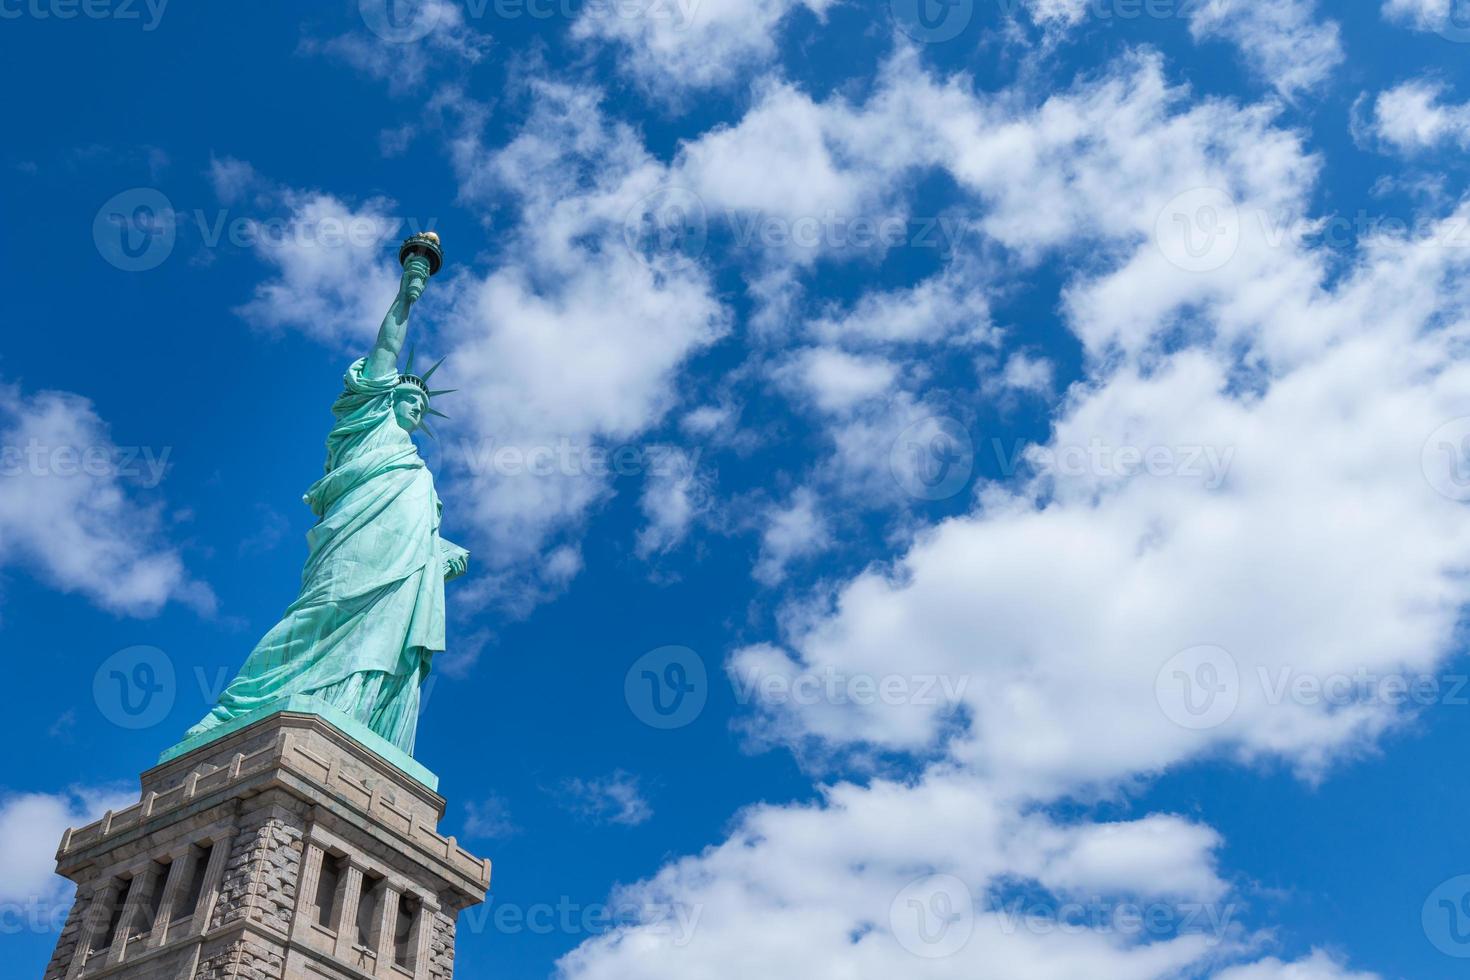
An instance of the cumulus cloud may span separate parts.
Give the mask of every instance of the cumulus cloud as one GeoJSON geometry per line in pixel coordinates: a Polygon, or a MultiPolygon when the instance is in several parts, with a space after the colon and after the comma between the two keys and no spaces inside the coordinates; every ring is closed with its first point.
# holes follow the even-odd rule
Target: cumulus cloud
{"type": "MultiPolygon", "coordinates": [[[[667,168],[652,158],[632,130],[603,117],[594,90],[552,82],[532,85],[532,115],[515,139],[493,152],[479,147],[475,113],[463,113],[454,159],[463,195],[470,204],[509,199],[520,217],[503,235],[514,245],[491,273],[460,269],[437,280],[415,312],[415,341],[436,345],[448,360],[436,380],[457,389],[443,452],[443,489],[452,523],[467,527],[481,573],[456,590],[469,605],[497,600],[520,612],[564,588],[582,565],[575,544],[557,537],[573,532],[592,507],[609,497],[618,462],[610,453],[659,423],[679,401],[674,379],[684,360],[726,335],[731,314],[715,297],[705,268],[678,252],[642,251],[630,234],[630,216],[667,185],[667,168]]],[[[394,203],[380,197],[352,206],[323,192],[283,189],[278,196],[286,215],[258,234],[255,252],[275,273],[238,312],[262,327],[294,329],[354,353],[367,351],[400,280],[389,243],[411,227],[390,213],[394,203]]],[[[652,524],[638,544],[646,555],[676,544],[699,494],[699,475],[683,472],[653,478],[644,501],[652,524]]]]}
{"type": "Polygon", "coordinates": [[[642,83],[653,96],[673,101],[688,90],[716,88],[733,83],[748,70],[765,66],[776,57],[779,31],[795,10],[805,9],[821,17],[835,0],[665,0],[646,4],[587,4],[572,27],[575,39],[615,44],[622,69],[642,83]]]}
{"type": "Polygon", "coordinates": [[[137,802],[137,794],[118,787],[76,787],[57,793],[0,793],[0,901],[24,907],[37,902],[59,915],[47,924],[58,927],[68,908],[72,885],[55,874],[56,849],[66,829],[85,825],[98,819],[108,810],[121,809],[137,802]]]}
{"type": "MultiPolygon", "coordinates": [[[[1250,0],[1202,0],[1177,7],[1187,13],[1191,35],[1197,41],[1221,40],[1233,44],[1248,67],[1287,99],[1320,88],[1345,59],[1338,23],[1319,19],[1317,0],[1280,0],[1270,3],[1255,3],[1250,0]]],[[[1033,22],[1042,28],[1048,42],[1054,44],[1086,23],[1091,11],[1102,8],[1089,0],[1021,0],[1033,22]]],[[[1412,3],[1436,3],[1440,0],[1407,0],[1412,3]]],[[[1390,4],[1403,4],[1406,0],[1389,0],[1390,4]]],[[[1132,17],[1139,16],[1140,8],[1133,8],[1132,17]]]]}
{"type": "MultiPolygon", "coordinates": [[[[945,110],[957,107],[959,91],[931,85],[917,70],[918,54],[902,46],[882,71],[873,95],[858,104],[836,94],[821,103],[795,85],[768,80],[759,85],[756,102],[736,123],[715,127],[680,147],[671,177],[690,190],[732,240],[738,257],[759,265],[808,267],[823,257],[844,261],[881,258],[889,249],[900,246],[944,252],[953,249],[970,229],[955,214],[914,216],[906,196],[909,185],[902,178],[933,164],[945,110]]],[[[946,290],[939,290],[925,300],[944,303],[946,290]]]]}
{"type": "Polygon", "coordinates": [[[1351,971],[1324,951],[1314,950],[1308,957],[1292,962],[1284,962],[1274,957],[1267,958],[1257,963],[1229,968],[1217,974],[1216,980],[1378,980],[1378,974],[1351,971]]]}
{"type": "Polygon", "coordinates": [[[1023,0],[1031,17],[1039,26],[1055,31],[1075,27],[1084,21],[1088,13],[1089,0],[1023,0]]]}
{"type": "Polygon", "coordinates": [[[729,839],[697,856],[674,861],[652,879],[626,890],[624,900],[698,913],[698,926],[686,940],[666,928],[628,928],[588,941],[560,961],[559,968],[572,980],[602,980],[638,976],[653,980],[686,976],[693,963],[708,977],[740,977],[758,971],[777,976],[885,975],[960,978],[1163,977],[1240,942],[1225,915],[1198,931],[1148,937],[1125,930],[1058,929],[1063,894],[1096,904],[1126,896],[1145,904],[1175,900],[1180,890],[1203,905],[1223,887],[1212,871],[1214,836],[1176,817],[1110,826],[1120,841],[1149,837],[1149,863],[1129,868],[1120,860],[1077,859],[1078,852],[1095,848],[1099,828],[1058,823],[1038,814],[1023,817],[974,781],[933,774],[915,786],[878,781],[865,788],[843,783],[826,789],[820,806],[752,806],[729,839]],[[985,883],[1003,875],[1047,890],[1029,902],[985,901],[985,883]],[[1146,880],[1146,869],[1170,869],[1160,882],[1146,880]]]}
{"type": "Polygon", "coordinates": [[[767,586],[776,586],[786,577],[787,566],[793,561],[823,551],[831,542],[831,533],[827,521],[821,514],[817,495],[808,488],[799,488],[786,504],[772,507],[764,512],[759,556],[752,573],[756,580],[767,586]]]}
{"type": "Polygon", "coordinates": [[[891,290],[865,292],[849,310],[831,309],[809,322],[807,328],[813,335],[824,340],[859,347],[897,343],[948,342],[991,344],[999,340],[991,319],[989,299],[985,291],[988,280],[984,271],[963,262],[948,265],[944,272],[912,286],[891,290]]]}
{"type": "MultiPolygon", "coordinates": [[[[1342,700],[1291,697],[1281,679],[1419,675],[1448,655],[1470,587],[1457,572],[1467,547],[1455,429],[1470,413],[1470,378],[1456,356],[1470,328],[1462,255],[1389,241],[1369,243],[1345,275],[1274,223],[1312,220],[1306,211],[1319,163],[1271,106],[1196,98],[1166,83],[1157,57],[1137,54],[1031,110],[903,67],[891,69],[883,94],[928,92],[893,143],[931,134],[921,155],[986,205],[978,226],[1017,273],[1049,257],[1090,256],[1070,273],[1062,310],[1084,347],[1086,378],[1057,406],[1051,436],[1026,454],[1018,477],[980,488],[972,511],[921,531],[897,561],[873,566],[786,616],[781,640],[736,649],[727,670],[754,706],[756,729],[810,761],[875,765],[899,753],[921,766],[917,779],[828,784],[818,804],[753,806],[726,842],[668,865],[631,891],[642,900],[702,910],[701,929],[675,954],[664,931],[635,925],[587,942],[560,963],[569,978],[869,972],[940,977],[1165,977],[1187,972],[1239,977],[1352,977],[1347,967],[1319,953],[1291,963],[1265,956],[1269,941],[1238,922],[1239,901],[1216,867],[1217,833],[1167,812],[1113,824],[1048,819],[1047,803],[1106,793],[1200,757],[1283,760],[1311,779],[1406,719],[1399,703],[1370,686],[1342,700]],[[1154,904],[1180,928],[1127,936],[1110,929],[1045,930],[1048,912],[1088,900],[1154,904]],[[1207,257],[1177,246],[1205,206],[1231,219],[1229,248],[1207,257]],[[1213,913],[1186,929],[1176,918],[1191,905],[1213,913]],[[1032,915],[1011,916],[1008,897],[1020,894],[1032,915]]],[[[884,465],[894,429],[923,410],[912,394],[900,393],[879,413],[856,412],[831,429],[851,483],[884,465]]]]}
{"type": "MultiPolygon", "coordinates": [[[[623,444],[660,423],[679,401],[674,379],[685,360],[725,336],[731,313],[715,298],[707,270],[680,250],[639,249],[637,216],[668,183],[666,167],[650,157],[633,131],[604,117],[591,90],[545,82],[534,86],[534,113],[516,138],[497,152],[463,157],[460,182],[468,195],[509,195],[519,210],[519,223],[507,232],[515,244],[507,261],[482,278],[466,277],[446,316],[449,380],[464,378],[455,414],[465,452],[451,471],[459,483],[451,489],[488,547],[492,569],[511,573],[541,552],[547,542],[576,523],[612,489],[606,447],[623,444]],[[497,465],[493,453],[509,447],[530,461],[556,449],[557,463],[538,469],[497,465]]],[[[648,511],[658,529],[642,540],[646,550],[658,550],[678,524],[680,500],[652,489],[648,511]]],[[[689,503],[697,485],[691,481],[679,491],[689,503]]]]}
{"type": "Polygon", "coordinates": [[[1379,94],[1373,104],[1371,127],[1374,134],[1394,149],[1406,155],[1456,145],[1462,148],[1470,148],[1470,104],[1456,104],[1445,101],[1446,87],[1443,83],[1426,78],[1409,81],[1379,94]]]}
{"type": "MultiPolygon", "coordinates": [[[[1454,356],[1468,338],[1463,259],[1449,251],[1370,242],[1345,269],[1281,229],[1314,222],[1308,210],[1321,162],[1282,120],[1280,99],[1249,106],[1171,85],[1158,55],[1135,51],[1043,101],[926,72],[914,51],[899,49],[861,100],[764,80],[743,117],[681,145],[667,166],[603,111],[592,88],[532,82],[532,116],[507,146],[486,152],[469,126],[453,144],[464,201],[511,206],[506,264],[447,289],[441,338],[464,391],[458,413],[474,446],[586,458],[599,443],[636,437],[681,408],[676,379],[688,360],[726,335],[730,319],[704,264],[710,221],[730,221],[763,349],[759,368],[815,407],[829,445],[790,498],[765,513],[756,576],[780,582],[800,556],[824,545],[832,503],[909,504],[893,447],[933,436],[941,396],[917,384],[938,358],[999,341],[988,310],[992,291],[1054,259],[1066,275],[1059,309],[1081,345],[1083,378],[1054,407],[1050,435],[1025,454],[1016,477],[980,487],[970,507],[933,526],[905,527],[903,552],[785,610],[778,636],[735,649],[725,666],[748,703],[751,730],[831,774],[847,764],[867,782],[831,778],[815,803],[756,805],[738,815],[727,839],[627,889],[645,904],[702,910],[700,929],[682,946],[655,923],[630,924],[588,941],[560,962],[568,978],[864,974],[1143,979],[1220,972],[1233,979],[1353,976],[1324,954],[1284,963],[1237,918],[1238,896],[1218,867],[1219,834],[1169,812],[1099,823],[1077,804],[1197,759],[1280,760],[1314,779],[1406,718],[1397,705],[1361,690],[1342,703],[1291,697],[1292,679],[1430,672],[1449,649],[1467,592],[1458,421],[1470,417],[1470,378],[1454,356]],[[882,256],[825,230],[811,245],[757,233],[742,246],[734,216],[845,227],[852,216],[910,215],[913,181],[940,172],[970,207],[975,245],[948,258],[941,273],[810,314],[800,308],[804,277],[822,260],[882,256]],[[1104,907],[1148,902],[1171,924],[1161,933],[1055,927],[1069,901],[1104,907]]],[[[608,479],[574,467],[519,475],[465,458],[449,461],[450,485],[490,550],[491,580],[534,566],[532,591],[566,582],[581,565],[571,531],[611,491],[608,479]]],[[[1313,88],[1341,58],[1336,31],[1300,2],[1259,11],[1221,0],[1197,14],[1196,34],[1239,43],[1283,96],[1313,88]]],[[[645,554],[682,539],[697,510],[678,481],[645,489],[645,554]]],[[[643,820],[636,780],[620,774],[565,787],[604,819],[643,820]]],[[[1012,388],[1042,391],[1043,364],[1019,355],[1002,370],[1012,388]]],[[[691,432],[721,432],[735,414],[725,402],[681,416],[691,432]]],[[[633,58],[646,49],[642,28],[618,41],[633,58]]]]}
{"type": "Polygon", "coordinates": [[[1336,22],[1316,20],[1316,0],[1281,0],[1269,3],[1256,3],[1249,0],[1206,0],[1193,8],[1190,20],[1191,33],[1198,39],[1221,38],[1236,44],[1249,65],[1286,97],[1318,88],[1345,59],[1336,22]]]}
{"type": "Polygon", "coordinates": [[[325,192],[287,190],[280,192],[281,217],[247,219],[248,234],[256,256],[276,274],[256,287],[253,297],[235,311],[251,324],[267,329],[295,329],[337,348],[351,343],[365,353],[397,291],[401,272],[388,245],[404,235],[405,222],[391,214],[395,202],[385,198],[373,198],[355,207],[325,192]]]}
{"type": "Polygon", "coordinates": [[[830,347],[813,347],[797,352],[775,374],[801,395],[810,398],[819,409],[828,412],[844,412],[858,403],[891,392],[899,371],[895,365],[882,357],[858,355],[830,347]]]}
{"type": "MultiPolygon", "coordinates": [[[[1132,306],[1127,349],[1140,359],[1102,374],[1059,415],[1051,443],[1032,457],[1037,474],[1029,485],[988,488],[976,516],[948,523],[920,540],[896,568],[867,571],[838,595],[834,614],[793,638],[805,666],[881,673],[892,649],[903,647],[909,668],[977,677],[966,704],[975,726],[953,749],[984,770],[1037,779],[1053,767],[1057,785],[1119,778],[1131,771],[1154,771],[1217,743],[1253,753],[1285,753],[1309,768],[1389,724],[1394,711],[1375,702],[1332,711],[1269,703],[1259,684],[1248,686],[1233,718],[1205,736],[1175,727],[1163,713],[1118,705],[1133,722],[1104,739],[1085,719],[1101,719],[1111,685],[1153,699],[1152,678],[1171,655],[1199,643],[1223,645],[1252,678],[1285,666],[1319,672],[1338,664],[1369,664],[1383,672],[1429,668],[1463,597],[1447,569],[1460,546],[1457,502],[1435,492],[1420,471],[1419,451],[1431,431],[1462,413],[1454,395],[1453,330],[1425,331],[1454,296],[1439,287],[1460,259],[1452,250],[1415,250],[1384,243],[1332,293],[1319,258],[1287,248],[1237,257],[1210,277],[1152,262],[1158,246],[1148,242],[1106,275],[1078,280],[1068,295],[1072,323],[1084,335],[1112,310],[1122,280],[1135,279],[1165,301],[1132,306]],[[1156,475],[1103,454],[1076,472],[1054,464],[1068,449],[1171,447],[1175,465],[1156,475]],[[1174,328],[1180,307],[1206,303],[1205,343],[1165,356],[1149,351],[1152,339],[1174,328]],[[1243,568],[1253,568],[1251,595],[1270,596],[1272,613],[1246,617],[1219,597],[1243,568]],[[1353,596],[1363,620],[1320,622],[1306,580],[1327,595],[1353,596]],[[1233,348],[1253,344],[1248,359],[1272,379],[1243,398],[1232,388],[1233,348]],[[1157,612],[1135,619],[1082,608],[1086,596],[1115,610],[1122,594],[1157,612]],[[1384,502],[1393,517],[1335,526],[1366,497],[1384,502]],[[1072,679],[1064,690],[1029,697],[1036,670],[1072,679]],[[1426,549],[1413,571],[1392,560],[1408,534],[1426,549]],[[1375,478],[1357,473],[1363,454],[1399,461],[1375,478]],[[1350,392],[1363,417],[1339,418],[1331,406],[1350,392]],[[972,637],[985,636],[986,655],[977,675],[972,637]],[[1062,659],[1040,667],[1032,658],[1045,646],[1062,659]],[[1067,704],[1066,689],[1085,693],[1089,708],[1067,704]],[[1398,643],[1377,635],[1384,621],[1394,621],[1398,643]],[[1059,630],[1052,643],[1036,631],[1040,622],[1059,630]],[[1263,586],[1260,574],[1283,577],[1275,588],[1263,586]],[[1434,379],[1421,377],[1425,363],[1440,366],[1434,379]],[[1004,597],[1003,606],[987,607],[984,596],[1004,597]],[[1017,604],[1023,593],[1048,607],[1017,604]],[[1228,301],[1219,287],[1235,283],[1228,301]]],[[[810,735],[839,743],[859,738],[919,750],[946,734],[946,705],[902,709],[820,705],[794,713],[810,735]]],[[[1129,185],[1115,182],[1109,197],[1129,196],[1129,185]]],[[[1092,106],[1112,112],[1124,107],[1098,100],[1092,106]]]]}
{"type": "Polygon", "coordinates": [[[1011,355],[1007,358],[1000,374],[1000,379],[1005,388],[1018,391],[1045,394],[1051,392],[1055,370],[1051,361],[1044,357],[1028,355],[1022,351],[1011,355]]]}
{"type": "Polygon", "coordinates": [[[0,384],[0,539],[3,564],[23,567],[61,591],[79,593],[109,611],[136,616],[153,616],[169,601],[178,601],[206,613],[214,611],[215,599],[208,586],[190,577],[179,550],[165,541],[164,503],[156,490],[166,474],[169,447],[118,446],[91,402],[78,394],[53,390],[27,391],[15,384],[0,384]]]}
{"type": "Polygon", "coordinates": [[[698,469],[699,452],[687,453],[677,447],[660,445],[653,454],[659,464],[647,473],[640,504],[647,522],[637,535],[636,552],[644,557],[671,550],[684,540],[697,518],[709,509],[712,479],[698,469]]]}
{"type": "Polygon", "coordinates": [[[1470,29],[1464,22],[1456,0],[1386,0],[1383,7],[1383,15],[1390,20],[1401,23],[1421,31],[1440,33],[1455,40],[1463,40],[1470,36],[1470,29]]]}

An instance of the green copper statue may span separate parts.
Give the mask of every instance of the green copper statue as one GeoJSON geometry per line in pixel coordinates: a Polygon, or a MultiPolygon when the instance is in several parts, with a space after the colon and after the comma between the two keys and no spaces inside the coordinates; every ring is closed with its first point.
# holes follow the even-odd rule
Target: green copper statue
{"type": "Polygon", "coordinates": [[[445,649],[445,582],[465,572],[469,552],[440,537],[441,504],[431,475],[410,436],[434,410],[427,381],[439,364],[419,378],[413,374],[412,353],[402,374],[396,366],[406,336],[410,309],[442,262],[438,236],[430,233],[408,239],[399,253],[404,271],[397,297],[384,318],[373,351],[347,368],[344,391],[332,406],[335,422],[328,437],[325,473],[303,497],[320,519],[308,536],[309,552],[299,596],[251,653],[215,708],[185,736],[187,740],[296,696],[307,696],[341,711],[411,756],[420,706],[420,689],[434,654],[445,649]]]}

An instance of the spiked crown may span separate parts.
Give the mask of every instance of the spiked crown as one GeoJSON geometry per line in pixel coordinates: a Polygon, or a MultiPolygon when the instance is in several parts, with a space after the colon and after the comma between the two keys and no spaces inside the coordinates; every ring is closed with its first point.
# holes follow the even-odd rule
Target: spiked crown
{"type": "MultiPolygon", "coordinates": [[[[444,362],[443,357],[420,376],[414,373],[415,350],[411,345],[405,367],[398,377],[397,387],[409,386],[415,388],[430,403],[435,396],[451,393],[458,389],[445,389],[431,390],[428,381],[444,362]]],[[[428,404],[425,409],[425,414],[447,419],[449,417],[428,404]]],[[[434,434],[425,421],[419,424],[432,438],[434,434]]]]}

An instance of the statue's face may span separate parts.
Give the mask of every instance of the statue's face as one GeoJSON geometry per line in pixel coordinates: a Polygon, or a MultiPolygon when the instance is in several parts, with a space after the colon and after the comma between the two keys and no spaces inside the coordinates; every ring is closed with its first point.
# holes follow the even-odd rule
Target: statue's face
{"type": "Polygon", "coordinates": [[[400,427],[411,433],[419,426],[422,420],[427,401],[423,395],[415,389],[395,389],[393,408],[396,420],[400,427]]]}

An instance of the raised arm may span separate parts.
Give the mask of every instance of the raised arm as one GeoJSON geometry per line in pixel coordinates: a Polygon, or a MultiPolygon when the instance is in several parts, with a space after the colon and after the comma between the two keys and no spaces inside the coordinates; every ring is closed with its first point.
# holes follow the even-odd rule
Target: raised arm
{"type": "Polygon", "coordinates": [[[428,259],[416,255],[407,259],[397,295],[382,321],[375,345],[367,360],[365,372],[368,377],[380,378],[396,372],[399,357],[406,339],[410,308],[423,293],[429,274],[428,259]]]}

